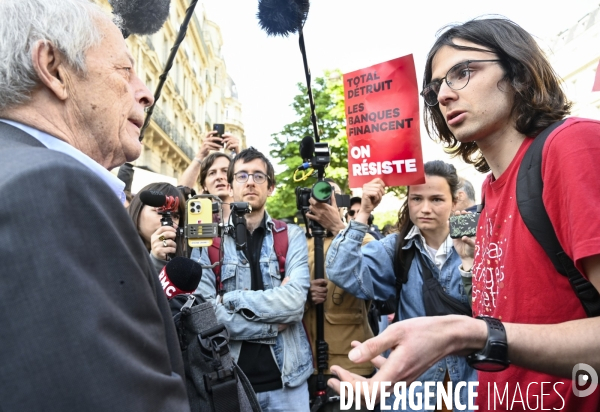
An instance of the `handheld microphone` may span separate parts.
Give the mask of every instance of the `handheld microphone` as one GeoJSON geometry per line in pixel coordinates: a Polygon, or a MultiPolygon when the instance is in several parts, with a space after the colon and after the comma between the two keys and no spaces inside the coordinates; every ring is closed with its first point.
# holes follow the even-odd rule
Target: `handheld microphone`
{"type": "Polygon", "coordinates": [[[122,19],[122,33],[126,39],[130,34],[147,35],[154,34],[160,30],[164,24],[168,16],[170,7],[170,0],[112,0],[113,13],[122,19]]]}
{"type": "Polygon", "coordinates": [[[139,196],[141,202],[148,206],[160,208],[166,211],[174,211],[178,209],[179,205],[179,197],[167,196],[160,192],[152,190],[146,190],[139,193],[141,194],[139,196]]]}
{"type": "Polygon", "coordinates": [[[257,15],[260,27],[267,32],[268,35],[276,36],[279,35],[286,37],[290,34],[298,32],[303,25],[307,17],[310,5],[309,0],[259,0],[258,11],[257,15]]]}
{"type": "Polygon", "coordinates": [[[194,260],[183,257],[175,257],[167,263],[167,264],[161,271],[159,275],[159,279],[166,296],[169,300],[178,295],[183,294],[188,294],[194,292],[197,288],[200,282],[202,274],[202,266],[194,260]]]}

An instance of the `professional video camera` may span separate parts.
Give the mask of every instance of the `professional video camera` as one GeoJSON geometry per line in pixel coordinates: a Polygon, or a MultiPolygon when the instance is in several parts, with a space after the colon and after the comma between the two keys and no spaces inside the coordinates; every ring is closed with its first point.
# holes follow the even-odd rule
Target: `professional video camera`
{"type": "Polygon", "coordinates": [[[331,197],[334,195],[338,207],[350,207],[350,196],[346,195],[335,194],[330,184],[324,180],[324,170],[328,165],[330,161],[330,153],[327,143],[314,143],[312,136],[305,136],[300,145],[300,154],[304,162],[297,170],[295,174],[301,171],[308,171],[299,179],[295,175],[296,180],[305,180],[316,170],[317,176],[317,181],[311,188],[301,187],[296,187],[296,199],[297,209],[301,212],[307,231],[307,236],[316,235],[315,230],[318,232],[324,229],[317,222],[305,218],[310,206],[309,199],[312,198],[319,202],[331,204],[331,197]]]}

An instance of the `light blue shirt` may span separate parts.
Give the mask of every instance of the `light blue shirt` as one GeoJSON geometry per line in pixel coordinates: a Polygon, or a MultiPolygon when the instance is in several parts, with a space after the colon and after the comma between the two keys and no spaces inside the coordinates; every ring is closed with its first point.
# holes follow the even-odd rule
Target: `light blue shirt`
{"type": "Polygon", "coordinates": [[[59,139],[44,132],[26,125],[13,121],[4,119],[0,119],[3,122],[18,128],[33,137],[49,149],[63,153],[75,159],[87,167],[107,184],[120,200],[123,204],[126,198],[123,190],[126,184],[116,176],[85,154],[67,143],[59,139]]]}

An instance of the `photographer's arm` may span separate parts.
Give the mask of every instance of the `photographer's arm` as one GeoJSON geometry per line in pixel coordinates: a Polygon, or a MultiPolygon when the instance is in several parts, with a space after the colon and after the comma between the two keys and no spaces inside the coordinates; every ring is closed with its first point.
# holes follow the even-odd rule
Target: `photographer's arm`
{"type": "Polygon", "coordinates": [[[201,170],[201,161],[209,154],[211,150],[219,150],[221,147],[221,139],[215,135],[216,131],[211,131],[206,134],[198,152],[187,168],[178,179],[178,184],[192,188],[197,184],[201,170]]]}
{"type": "Polygon", "coordinates": [[[256,322],[264,322],[273,324],[298,322],[302,320],[303,313],[309,287],[308,251],[305,237],[303,231],[295,225],[288,225],[289,242],[286,260],[286,277],[290,280],[281,286],[261,291],[239,290],[226,293],[223,297],[223,304],[227,309],[236,313],[240,313],[249,320],[256,322]]]}
{"type": "Polygon", "coordinates": [[[342,221],[337,206],[334,195],[331,199],[332,204],[330,205],[327,203],[319,202],[312,198],[309,199],[310,206],[309,211],[306,215],[308,219],[316,221],[335,236],[345,229],[345,225],[342,221]]]}
{"type": "Polygon", "coordinates": [[[379,203],[384,192],[383,182],[378,178],[363,186],[363,199],[358,217],[355,221],[351,221],[347,229],[341,232],[334,240],[328,251],[326,259],[326,271],[329,279],[347,292],[362,299],[375,299],[384,301],[395,294],[395,275],[393,269],[393,252],[395,247],[396,237],[392,237],[378,241],[370,242],[361,248],[366,233],[368,229],[367,222],[368,217],[375,206],[379,203]]]}

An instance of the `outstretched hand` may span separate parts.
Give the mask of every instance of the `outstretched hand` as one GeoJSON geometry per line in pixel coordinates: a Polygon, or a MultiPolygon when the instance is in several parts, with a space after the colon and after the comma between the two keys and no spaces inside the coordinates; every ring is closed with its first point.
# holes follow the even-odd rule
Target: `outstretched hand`
{"type": "Polygon", "coordinates": [[[414,381],[439,360],[451,354],[464,355],[484,347],[487,334],[487,328],[484,322],[464,316],[456,315],[451,315],[440,317],[420,317],[398,322],[389,326],[379,335],[362,343],[352,342],[353,347],[348,356],[353,363],[370,362],[380,370],[369,379],[352,373],[338,366],[331,366],[331,372],[339,378],[333,378],[328,381],[328,385],[337,392],[340,393],[340,381],[348,382],[354,387],[356,382],[363,381],[368,383],[369,390],[372,390],[374,382],[390,382],[394,383],[404,381],[408,385],[414,381]],[[388,349],[392,349],[389,356],[386,360],[380,355],[388,349]]]}

